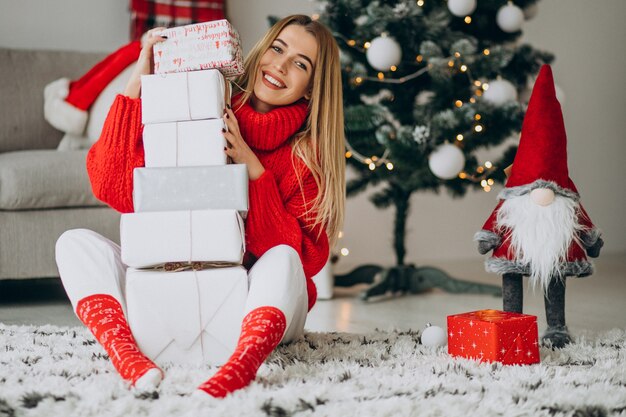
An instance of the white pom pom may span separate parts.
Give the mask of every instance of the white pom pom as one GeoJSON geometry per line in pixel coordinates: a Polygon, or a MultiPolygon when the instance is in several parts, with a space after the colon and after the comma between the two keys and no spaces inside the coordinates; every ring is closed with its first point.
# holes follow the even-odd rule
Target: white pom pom
{"type": "Polygon", "coordinates": [[[423,331],[421,337],[421,343],[425,346],[434,347],[445,346],[447,343],[447,334],[445,330],[437,326],[428,325],[423,331]]]}
{"type": "Polygon", "coordinates": [[[443,144],[432,152],[429,157],[429,167],[432,173],[439,178],[447,180],[455,178],[464,167],[465,163],[465,157],[462,151],[457,147],[451,144],[443,144]]]}
{"type": "Polygon", "coordinates": [[[460,17],[464,17],[474,12],[476,8],[476,0],[448,0],[448,8],[453,15],[460,17]]]}
{"type": "Polygon", "coordinates": [[[493,80],[488,83],[489,87],[483,94],[483,99],[495,105],[501,105],[507,102],[517,100],[517,91],[514,85],[510,82],[501,78],[500,80],[493,80]]]}
{"type": "Polygon", "coordinates": [[[369,64],[374,68],[380,71],[389,71],[391,66],[397,66],[401,60],[402,52],[399,44],[392,37],[378,37],[371,41],[370,46],[367,50],[366,55],[369,64]]]}
{"type": "Polygon", "coordinates": [[[511,3],[509,3],[499,9],[496,17],[496,21],[499,27],[505,32],[511,33],[519,31],[521,29],[524,18],[524,14],[522,10],[517,6],[511,3]]]}

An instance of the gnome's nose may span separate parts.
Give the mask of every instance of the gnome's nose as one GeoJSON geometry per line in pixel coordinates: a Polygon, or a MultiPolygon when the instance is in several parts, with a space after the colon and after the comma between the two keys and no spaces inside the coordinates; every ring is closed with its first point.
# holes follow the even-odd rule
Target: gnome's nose
{"type": "Polygon", "coordinates": [[[536,204],[540,206],[546,206],[551,205],[555,198],[554,192],[550,189],[546,188],[535,188],[530,193],[530,197],[532,201],[536,204]]]}

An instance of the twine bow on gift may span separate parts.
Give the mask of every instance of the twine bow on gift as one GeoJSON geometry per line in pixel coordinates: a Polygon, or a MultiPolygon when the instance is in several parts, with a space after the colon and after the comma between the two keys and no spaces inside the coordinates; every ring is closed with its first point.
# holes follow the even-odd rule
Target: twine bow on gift
{"type": "Polygon", "coordinates": [[[153,269],[166,272],[172,272],[191,271],[189,270],[198,271],[207,269],[220,268],[224,268],[237,266],[237,264],[229,262],[203,262],[199,261],[191,262],[182,261],[180,262],[168,262],[153,268],[153,269]]]}
{"type": "Polygon", "coordinates": [[[477,318],[483,321],[492,322],[502,321],[503,320],[511,317],[511,314],[498,310],[489,309],[477,311],[473,313],[477,318]]]}

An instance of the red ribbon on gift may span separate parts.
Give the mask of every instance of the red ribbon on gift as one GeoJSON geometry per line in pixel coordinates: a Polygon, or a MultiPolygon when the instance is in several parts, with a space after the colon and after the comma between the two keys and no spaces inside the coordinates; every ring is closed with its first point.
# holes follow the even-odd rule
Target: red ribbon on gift
{"type": "Polygon", "coordinates": [[[484,321],[492,322],[496,322],[513,317],[511,313],[504,312],[499,310],[485,309],[487,310],[482,310],[471,313],[470,314],[474,315],[478,319],[484,321]]]}

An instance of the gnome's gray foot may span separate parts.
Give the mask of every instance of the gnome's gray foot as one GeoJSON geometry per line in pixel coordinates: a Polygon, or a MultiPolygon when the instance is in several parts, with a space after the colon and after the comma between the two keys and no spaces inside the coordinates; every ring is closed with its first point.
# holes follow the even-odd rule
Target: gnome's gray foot
{"type": "Polygon", "coordinates": [[[548,327],[541,339],[543,345],[550,348],[555,349],[561,349],[566,345],[572,343],[573,341],[568,331],[567,326],[563,325],[564,326],[554,326],[548,327]]]}

